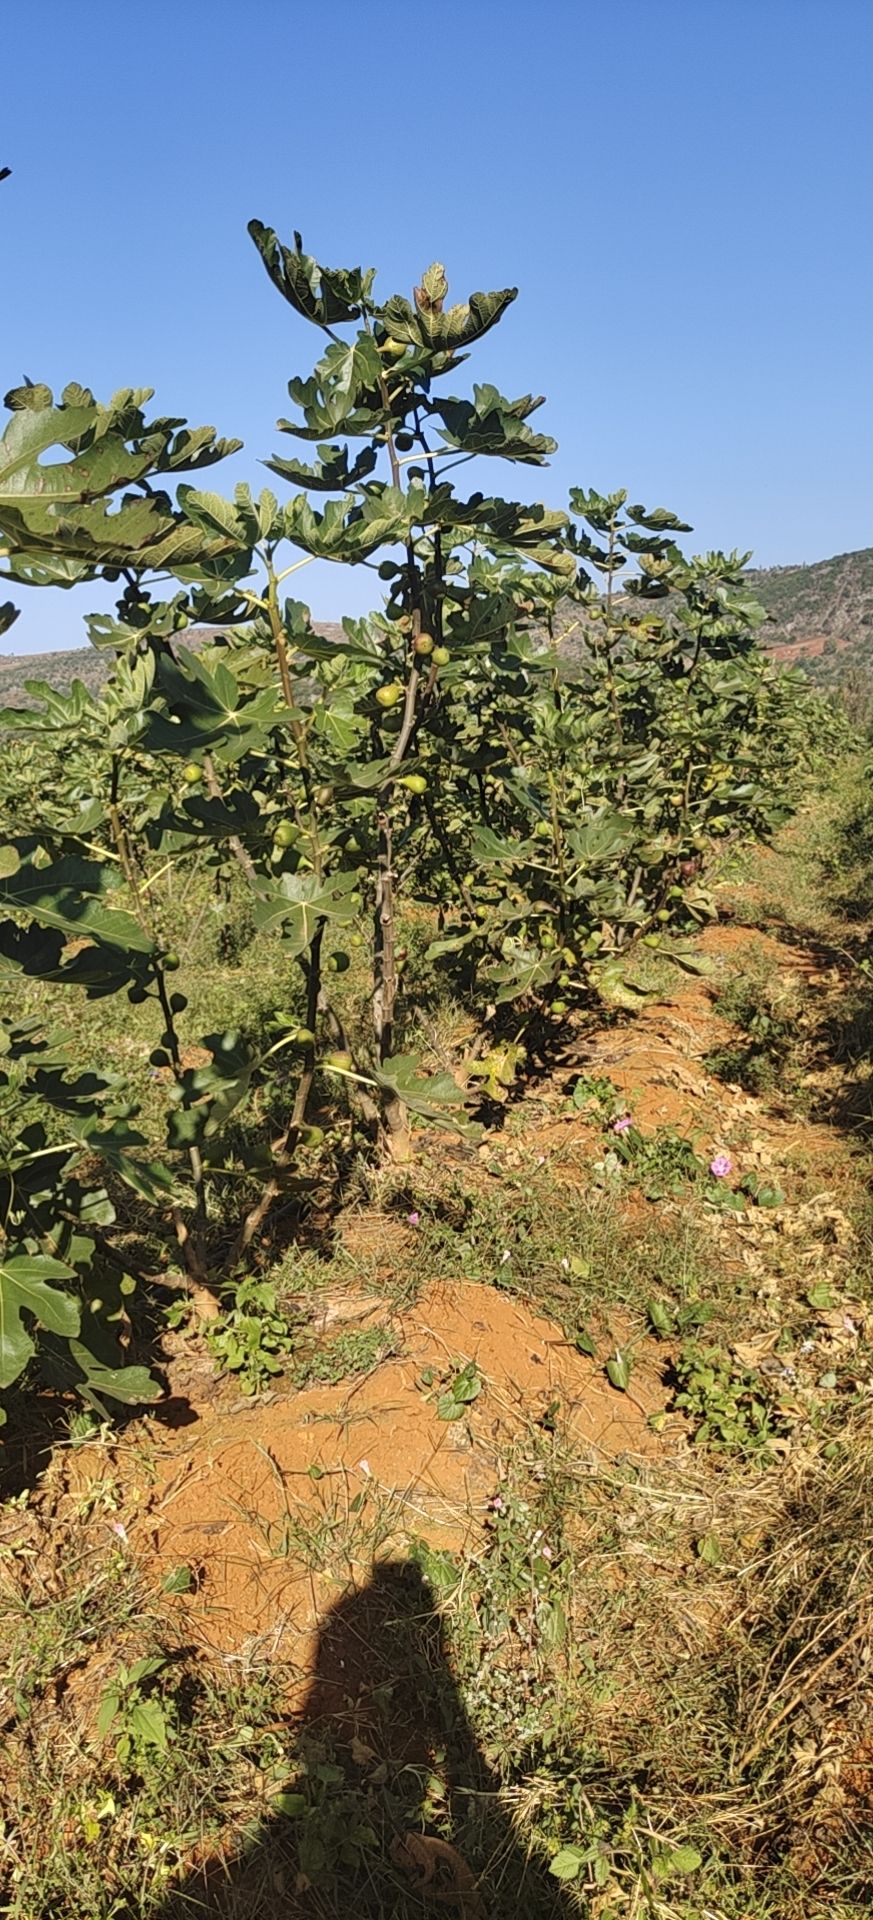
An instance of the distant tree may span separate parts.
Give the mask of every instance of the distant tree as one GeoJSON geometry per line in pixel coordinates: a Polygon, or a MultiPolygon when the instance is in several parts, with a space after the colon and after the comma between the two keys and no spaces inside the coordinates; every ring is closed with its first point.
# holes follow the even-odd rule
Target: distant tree
{"type": "Polygon", "coordinates": [[[870,733],[873,728],[873,674],[868,668],[855,665],[843,669],[835,684],[834,693],[836,699],[854,728],[865,733],[870,733]]]}

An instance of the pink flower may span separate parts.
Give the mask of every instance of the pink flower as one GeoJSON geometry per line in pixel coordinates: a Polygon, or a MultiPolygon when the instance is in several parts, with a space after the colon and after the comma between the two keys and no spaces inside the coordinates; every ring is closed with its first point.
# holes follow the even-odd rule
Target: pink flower
{"type": "Polygon", "coordinates": [[[723,1178],[729,1175],[733,1169],[733,1164],[730,1157],[725,1153],[717,1153],[710,1163],[709,1171],[715,1178],[723,1178]]]}
{"type": "Polygon", "coordinates": [[[412,1211],[407,1216],[407,1221],[410,1226],[417,1227],[420,1222],[420,1213],[417,1211],[412,1211]]]}
{"type": "Polygon", "coordinates": [[[633,1125],[632,1115],[626,1114],[615,1120],[612,1124],[612,1131],[617,1134],[623,1134],[630,1130],[633,1125]]]}

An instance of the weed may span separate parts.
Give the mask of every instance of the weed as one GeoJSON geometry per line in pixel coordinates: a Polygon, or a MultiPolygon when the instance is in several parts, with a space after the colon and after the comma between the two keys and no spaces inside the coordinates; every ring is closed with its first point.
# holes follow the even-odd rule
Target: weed
{"type": "Polygon", "coordinates": [[[90,1408],[82,1406],[71,1409],[68,1416],[67,1428],[70,1445],[74,1447],[91,1444],[98,1439],[108,1439],[111,1430],[108,1422],[102,1420],[98,1414],[90,1408]]]}
{"type": "Polygon", "coordinates": [[[690,1329],[705,1326],[712,1318],[716,1310],[713,1302],[696,1299],[689,1299],[676,1308],[669,1307],[661,1300],[652,1300],[646,1303],[646,1312],[651,1331],[659,1338],[671,1338],[690,1329]]]}
{"type": "Polygon", "coordinates": [[[623,1169],[641,1189],[648,1199],[659,1200],[707,1180],[707,1167],[694,1148],[692,1141],[669,1127],[659,1128],[653,1135],[645,1135],[632,1125],[623,1131],[614,1133],[607,1159],[607,1172],[614,1167],[623,1169]]]}
{"type": "MultiPolygon", "coordinates": [[[[0,1620],[3,1626],[3,1684],[18,1722],[26,1724],[45,1689],[81,1663],[103,1633],[119,1634],[128,1624],[136,1605],[136,1577],[125,1555],[114,1556],[110,1565],[94,1572],[84,1556],[68,1555],[58,1592],[47,1591],[41,1578],[27,1576],[27,1561],[18,1578],[4,1582],[0,1594],[0,1620]]],[[[13,1556],[12,1575],[18,1571],[13,1556]]]]}
{"type": "Polygon", "coordinates": [[[453,1422],[463,1418],[469,1407],[479,1395],[482,1389],[483,1382],[475,1363],[471,1361],[452,1377],[447,1388],[440,1396],[437,1403],[437,1414],[439,1419],[446,1422],[453,1422]]]}
{"type": "MultiPolygon", "coordinates": [[[[632,1802],[622,1822],[615,1823],[602,1819],[593,1823],[594,1837],[585,1844],[564,1846],[552,1858],[549,1871],[563,1883],[584,1879],[590,1893],[595,1895],[610,1888],[619,1894],[622,1881],[628,1875],[638,1890],[653,1901],[667,1893],[670,1882],[684,1890],[683,1884],[703,1866],[703,1854],[694,1846],[687,1844],[674,1845],[645,1830],[643,1808],[632,1802]]],[[[647,1902],[648,1912],[656,1912],[657,1908],[647,1902]]]]}
{"type": "Polygon", "coordinates": [[[10,1918],[178,1920],[209,1908],[209,1884],[192,1859],[218,1864],[231,1912],[288,1910],[325,1920],[353,1912],[368,1920],[410,1920],[421,1911],[421,1863],[452,1862],[487,1912],[549,1920],[583,1910],[656,1920],[710,1913],[722,1920],[861,1920],[873,1878],[873,1863],[863,1817],[865,1659],[870,1601],[871,1474],[868,1453],[850,1445],[843,1466],[816,1468],[777,1500],[771,1480],[705,1476],[694,1462],[639,1469],[575,1462],[552,1436],[505,1459],[483,1539],[456,1556],[419,1546],[410,1569],[383,1570],[338,1603],[347,1628],[319,1657],[326,1693],[310,1728],[281,1718],[282,1669],[238,1681],[174,1656],[147,1620],[137,1630],[151,1644],[118,1662],[118,1626],[128,1635],[143,1599],[128,1568],[120,1587],[92,1587],[87,1608],[94,1653],[112,1661],[101,1716],[113,1745],[60,1736],[57,1685],[73,1615],[35,1606],[60,1629],[60,1668],[44,1662],[38,1704],[0,1786],[5,1906],[10,1918]],[[149,1701],[165,1714],[165,1729],[130,1724],[149,1701]],[[836,1785],[823,1819],[821,1771],[836,1785]]]}
{"type": "MultiPolygon", "coordinates": [[[[863,1634],[873,1593],[868,1547],[871,1518],[867,1453],[856,1448],[840,1472],[817,1469],[783,1507],[761,1482],[714,1482],[684,1465],[680,1473],[587,1472],[544,1458],[516,1463],[472,1578],[434,1566],[469,1709],[480,1740],[500,1778],[516,1782],[529,1842],[549,1852],[553,1877],[586,1891],[595,1913],[718,1914],[720,1920],[806,1920],[835,1908],[843,1920],[859,1920],[870,1890],[873,1855],[851,1816],[821,1828],[819,1757],[845,1713],[854,1634],[863,1634]],[[564,1608],[567,1632],[548,1656],[539,1633],[541,1593],[564,1608]],[[690,1579],[697,1591],[694,1633],[682,1623],[690,1579]],[[817,1834],[815,1898],[804,1861],[817,1834]],[[557,1501],[559,1525],[549,1525],[551,1500],[557,1501]]],[[[847,1719],[863,1742],[862,1681],[847,1719]]]]}
{"type": "Polygon", "coordinates": [[[570,1110],[583,1113],[592,1111],[603,1120],[612,1120],[625,1110],[618,1090],[608,1076],[598,1075],[592,1076],[581,1074],[576,1081],[570,1097],[570,1110]]]}
{"type": "Polygon", "coordinates": [[[121,1503],[121,1492],[119,1483],[112,1473],[103,1473],[91,1479],[78,1496],[76,1507],[77,1518],[82,1521],[88,1521],[96,1515],[107,1515],[117,1512],[121,1503]]]}
{"type": "Polygon", "coordinates": [[[674,1404],[687,1413],[692,1421],[694,1442],[717,1449],[766,1459],[772,1456],[772,1444],[780,1429],[777,1411],[758,1374],[739,1365],[720,1348],[701,1346],[694,1340],[683,1343],[676,1361],[677,1391],[674,1404]]]}
{"type": "Polygon", "coordinates": [[[460,1614],[457,1651],[465,1681],[465,1701],[480,1733],[487,1757],[503,1777],[510,1777],[522,1756],[528,1765],[554,1746],[560,1727],[560,1685],[546,1684],[546,1673],[560,1672],[567,1643],[570,1569],[565,1530],[566,1481],[548,1440],[535,1455],[534,1478],[513,1463],[491,1502],[485,1548],[474,1556],[460,1614]]]}
{"type": "Polygon", "coordinates": [[[116,1758],[122,1768],[138,1773],[145,1771],[153,1753],[166,1754],[173,1729],[173,1715],[166,1702],[148,1686],[167,1666],[166,1656],[157,1655],[140,1658],[130,1668],[120,1665],[113,1680],[102,1694],[95,1730],[101,1738],[113,1732],[116,1758]]]}
{"type": "Polygon", "coordinates": [[[633,1353],[629,1347],[616,1348],[613,1355],[606,1361],[604,1370],[611,1385],[618,1391],[628,1392],[633,1366],[633,1353]]]}
{"type": "MultiPolygon", "coordinates": [[[[738,1280],[727,1264],[724,1246],[715,1240],[703,1209],[641,1212],[626,1207],[623,1188],[636,1182],[616,1159],[614,1179],[577,1178],[576,1161],[567,1156],[572,1178],[561,1177],[564,1167],[531,1164],[517,1173],[503,1171],[500,1181],[468,1188],[457,1176],[446,1182],[437,1201],[419,1198],[420,1218],[415,1231],[415,1287],[465,1274],[470,1280],[489,1282],[532,1303],[558,1321],[572,1340],[616,1305],[641,1324],[642,1304],[649,1296],[665,1292],[679,1304],[706,1295],[728,1327],[738,1312],[738,1280]]],[[[694,1184],[684,1186],[684,1195],[709,1206],[729,1183],[712,1179],[701,1161],[694,1184]]]]}
{"type": "Polygon", "coordinates": [[[24,1515],[21,1547],[5,1547],[0,1582],[0,1693],[4,1722],[4,1765],[0,1775],[0,1906],[9,1919],[116,1920],[134,1913],[143,1920],[164,1912],[166,1897],[177,1871],[196,1847],[214,1848],[250,1790],[253,1760],[268,1780],[279,1743],[269,1729],[278,1711],[279,1676],[257,1675],[241,1686],[228,1674],[212,1675],[169,1646],[132,1558],[99,1548],[55,1553],[27,1527],[24,1515]]]}
{"type": "Polygon", "coordinates": [[[247,1277],[236,1288],[232,1306],[206,1328],[206,1342],[219,1371],[234,1373],[244,1394],[255,1394],[262,1390],[269,1380],[283,1371],[295,1347],[296,1329],[278,1307],[276,1286],[273,1282],[247,1277]]]}
{"type": "Polygon", "coordinates": [[[317,1885],[334,1878],[339,1870],[358,1868],[378,1845],[377,1836],[367,1812],[366,1796],[350,1788],[343,1767],[336,1764],[323,1743],[305,1742],[301,1769],[290,1788],[277,1795],[273,1805],[292,1822],[299,1869],[307,1881],[317,1885]]]}

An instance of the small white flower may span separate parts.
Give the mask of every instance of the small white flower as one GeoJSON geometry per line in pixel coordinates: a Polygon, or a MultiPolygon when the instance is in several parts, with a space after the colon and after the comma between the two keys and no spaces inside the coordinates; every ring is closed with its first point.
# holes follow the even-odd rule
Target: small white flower
{"type": "Polygon", "coordinates": [[[364,1458],[362,1458],[359,1463],[359,1470],[366,1476],[371,1476],[371,1469],[368,1461],[364,1458]]]}
{"type": "Polygon", "coordinates": [[[124,1525],[121,1521],[116,1521],[111,1523],[111,1531],[120,1539],[126,1543],[128,1538],[126,1529],[124,1525]]]}
{"type": "Polygon", "coordinates": [[[504,1250],[501,1256],[500,1265],[505,1265],[511,1258],[511,1254],[510,1250],[504,1250]]]}

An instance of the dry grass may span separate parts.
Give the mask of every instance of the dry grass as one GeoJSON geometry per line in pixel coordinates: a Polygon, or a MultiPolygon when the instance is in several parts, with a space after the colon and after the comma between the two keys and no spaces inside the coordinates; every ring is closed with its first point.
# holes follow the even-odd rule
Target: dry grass
{"type": "Polygon", "coordinates": [[[860,1920],[873,1894],[869,1720],[873,1671],[873,1432],[847,1429],[840,1462],[797,1453],[776,1469],[721,1467],[692,1450],[672,1460],[632,1466],[571,1454],[560,1435],[530,1428],[503,1461],[501,1488],[483,1539],[459,1556],[421,1551],[341,1590],[323,1625],[318,1662],[303,1721],[282,1712],[282,1669],[205,1666],[179,1638],[185,1615],[141,1588],[134,1564],[104,1542],[105,1519],[89,1519],[79,1554],[46,1543],[27,1512],[7,1535],[3,1603],[2,1910],[18,1920],[192,1920],[196,1914],[263,1920],[420,1919],[430,1908],[397,1835],[425,1833],[445,1847],[431,1892],[454,1890],[455,1910],[493,1920],[567,1920],[573,1912],[672,1920],[860,1920]],[[120,1662],[157,1649],[168,1662],[153,1686],[172,1730],[167,1752],[125,1762],[95,1731],[95,1704],[120,1662]],[[586,1852],[577,1881],[563,1887],[548,1870],[557,1849],[586,1852]]]}
{"type": "Polygon", "coordinates": [[[535,1500],[536,1476],[511,1510],[520,1534],[542,1525],[554,1551],[548,1597],[566,1608],[566,1636],[557,1651],[536,1628],[537,1602],[513,1594],[511,1553],[490,1551],[453,1591],[447,1607],[480,1734],[520,1822],[548,1845],[598,1838],[615,1912],[725,1916],[862,1914],[873,1892],[869,1723],[873,1678],[873,1434],[855,1437],[840,1468],[821,1461],[765,1474],[714,1476],[705,1462],[616,1473],[593,1463],[553,1462],[551,1492],[535,1500]],[[653,1861],[690,1843],[701,1855],[690,1906],[671,1904],[653,1861]],[[528,1714],[520,1713],[519,1671],[527,1675],[528,1714]]]}

